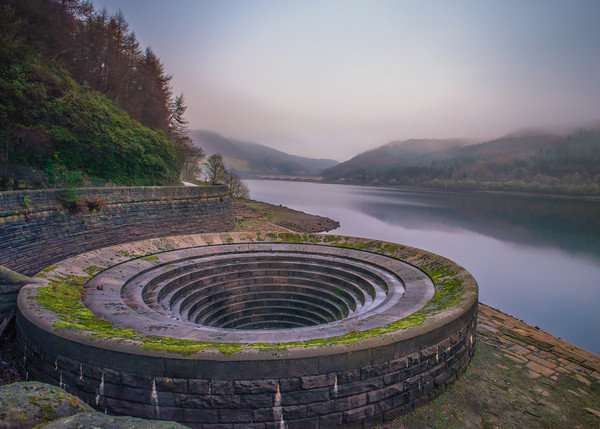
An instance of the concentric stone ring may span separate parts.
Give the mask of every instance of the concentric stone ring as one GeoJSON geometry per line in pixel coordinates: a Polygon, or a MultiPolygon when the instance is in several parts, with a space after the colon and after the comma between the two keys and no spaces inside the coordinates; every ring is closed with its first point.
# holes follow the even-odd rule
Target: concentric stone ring
{"type": "Polygon", "coordinates": [[[39,273],[39,283],[26,286],[19,297],[19,340],[26,356],[25,367],[33,377],[58,384],[107,412],[180,421],[195,428],[214,424],[252,424],[261,427],[329,427],[367,424],[390,418],[437,394],[465,368],[472,353],[477,303],[477,284],[466,270],[445,258],[414,248],[372,240],[326,235],[226,233],[192,235],[150,240],[111,247],[70,258],[39,273]]]}
{"type": "Polygon", "coordinates": [[[165,252],[148,261],[135,259],[106,270],[90,280],[84,303],[95,314],[121,327],[136,329],[147,334],[161,330],[161,335],[190,340],[210,341],[218,334],[221,342],[244,343],[262,342],[271,343],[308,340],[343,335],[360,323],[363,330],[385,326],[390,322],[411,314],[424,306],[434,293],[433,282],[422,271],[411,265],[386,256],[352,249],[312,244],[259,243],[207,246],[165,252]],[[114,312],[114,308],[120,306],[122,311],[114,312]]]}

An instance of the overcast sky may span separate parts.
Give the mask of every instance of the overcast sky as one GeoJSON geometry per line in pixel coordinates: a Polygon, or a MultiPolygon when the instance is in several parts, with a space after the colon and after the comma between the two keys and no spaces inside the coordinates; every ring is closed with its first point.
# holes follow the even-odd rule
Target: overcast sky
{"type": "Polygon", "coordinates": [[[192,129],[208,129],[233,138],[262,143],[293,154],[345,160],[358,153],[396,139],[466,137],[478,139],[497,137],[522,128],[559,127],[600,119],[600,0],[570,0],[424,1],[378,0],[296,0],[208,0],[93,0],[97,9],[106,7],[111,14],[120,8],[142,45],[151,47],[164,63],[177,93],[183,92],[188,105],[187,118],[192,129]]]}

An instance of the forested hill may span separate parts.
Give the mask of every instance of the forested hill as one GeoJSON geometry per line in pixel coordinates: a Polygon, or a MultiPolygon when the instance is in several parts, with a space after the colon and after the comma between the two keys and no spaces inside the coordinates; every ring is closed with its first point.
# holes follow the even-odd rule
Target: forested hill
{"type": "Polygon", "coordinates": [[[412,139],[404,141],[394,141],[379,147],[360,154],[347,161],[341,163],[324,171],[323,175],[328,178],[349,178],[354,176],[356,171],[378,171],[392,166],[409,165],[429,159],[435,156],[445,156],[449,150],[469,144],[467,140],[459,139],[412,139]]]}
{"type": "Polygon", "coordinates": [[[177,182],[185,164],[202,153],[190,144],[184,119],[185,105],[182,95],[174,96],[170,86],[171,77],[165,73],[163,64],[151,49],[142,49],[121,12],[109,17],[106,11],[96,11],[88,0],[3,0],[0,4],[0,132],[2,188],[9,189],[14,185],[7,172],[17,164],[44,170],[51,185],[113,182],[119,184],[164,184],[177,182]]]}
{"type": "Polygon", "coordinates": [[[463,146],[457,141],[410,140],[405,142],[394,142],[374,150],[361,154],[346,162],[322,172],[322,176],[328,180],[364,184],[414,186],[447,189],[468,189],[518,191],[581,195],[600,195],[600,130],[580,130],[566,135],[537,134],[506,137],[478,144],[463,146]]]}
{"type": "Polygon", "coordinates": [[[328,159],[315,159],[291,155],[261,144],[241,141],[227,138],[214,132],[202,130],[191,130],[190,135],[194,142],[207,153],[221,153],[229,167],[234,169],[244,176],[249,177],[266,175],[295,176],[318,176],[322,170],[337,164],[337,161],[328,159]]]}

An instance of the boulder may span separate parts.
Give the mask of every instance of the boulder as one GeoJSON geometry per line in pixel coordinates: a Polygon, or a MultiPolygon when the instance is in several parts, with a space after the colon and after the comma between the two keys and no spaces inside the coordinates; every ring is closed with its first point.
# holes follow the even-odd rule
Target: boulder
{"type": "Polygon", "coordinates": [[[67,393],[64,389],[38,382],[19,382],[0,387],[0,429],[9,428],[14,429],[29,428],[64,417],[83,412],[89,412],[94,410],[77,397],[67,393]]]}
{"type": "Polygon", "coordinates": [[[123,416],[113,416],[98,412],[87,412],[61,418],[43,426],[44,429],[90,429],[88,428],[100,429],[187,429],[187,427],[174,422],[160,421],[151,421],[138,418],[123,416]]]}

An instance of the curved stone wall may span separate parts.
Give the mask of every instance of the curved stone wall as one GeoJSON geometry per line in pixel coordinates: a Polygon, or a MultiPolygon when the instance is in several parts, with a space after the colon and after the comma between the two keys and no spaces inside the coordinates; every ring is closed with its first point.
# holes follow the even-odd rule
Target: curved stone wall
{"type": "Polygon", "coordinates": [[[14,278],[20,274],[31,275],[42,269],[73,255],[110,245],[146,238],[180,234],[232,230],[236,222],[226,186],[207,187],[143,187],[87,188],[77,189],[75,193],[80,202],[81,212],[72,214],[60,203],[62,190],[54,189],[5,192],[0,193],[0,323],[16,309],[17,294],[23,282],[14,278]],[[102,207],[99,211],[95,208],[99,203],[102,207]]]}
{"type": "Polygon", "coordinates": [[[85,188],[77,189],[76,194],[82,204],[83,212],[72,214],[60,204],[62,190],[54,189],[4,192],[0,193],[0,265],[25,275],[31,275],[65,258],[98,248],[140,239],[181,234],[231,230],[236,223],[226,185],[207,187],[141,187],[85,188]],[[103,206],[100,211],[92,212],[87,203],[100,202],[103,206]]]}
{"type": "Polygon", "coordinates": [[[216,425],[248,427],[365,427],[391,418],[437,395],[464,370],[473,352],[477,306],[477,284],[466,270],[445,258],[414,248],[364,239],[324,235],[225,233],[181,236],[150,240],[107,248],[70,258],[38,274],[37,283],[25,286],[19,296],[18,338],[25,354],[24,367],[28,377],[60,385],[99,409],[113,413],[180,421],[193,427],[207,428],[216,425]]]}

